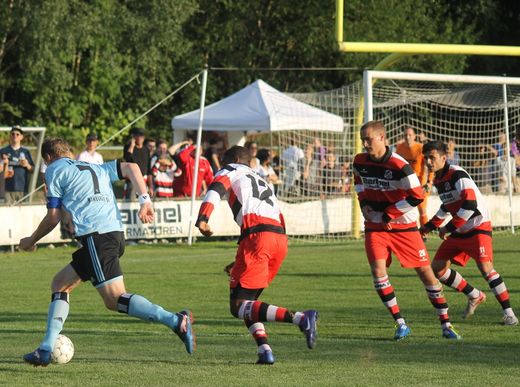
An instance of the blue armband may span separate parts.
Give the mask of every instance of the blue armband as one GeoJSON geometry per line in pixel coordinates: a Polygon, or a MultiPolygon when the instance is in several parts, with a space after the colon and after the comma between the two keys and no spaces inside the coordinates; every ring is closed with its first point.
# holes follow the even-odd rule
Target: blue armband
{"type": "Polygon", "coordinates": [[[56,209],[61,209],[62,205],[62,201],[61,198],[55,197],[48,197],[47,200],[47,209],[53,208],[56,209]]]}

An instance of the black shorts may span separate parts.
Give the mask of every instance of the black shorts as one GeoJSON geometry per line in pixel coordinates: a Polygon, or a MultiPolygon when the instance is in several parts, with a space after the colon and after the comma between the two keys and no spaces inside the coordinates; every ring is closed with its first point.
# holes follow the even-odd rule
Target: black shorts
{"type": "Polygon", "coordinates": [[[123,255],[125,246],[124,233],[118,231],[102,234],[93,234],[77,238],[82,242],[82,247],[73,253],[71,265],[78,275],[84,281],[91,281],[96,288],[100,287],[117,278],[122,277],[122,272],[119,262],[119,258],[123,255]]]}

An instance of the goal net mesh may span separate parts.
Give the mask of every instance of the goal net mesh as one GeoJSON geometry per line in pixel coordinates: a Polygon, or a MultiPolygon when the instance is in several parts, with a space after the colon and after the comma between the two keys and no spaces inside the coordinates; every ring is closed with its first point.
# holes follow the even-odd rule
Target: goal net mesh
{"type": "MultiPolygon", "coordinates": [[[[450,152],[449,159],[467,170],[477,183],[489,202],[503,211],[492,220],[497,230],[506,229],[511,225],[508,214],[502,210],[510,208],[508,197],[510,186],[513,193],[518,192],[515,161],[513,157],[508,157],[507,142],[513,140],[515,131],[520,127],[520,86],[507,85],[507,99],[508,131],[506,132],[505,102],[502,85],[455,83],[380,79],[373,85],[373,119],[382,121],[387,129],[388,145],[395,149],[396,144],[403,139],[403,130],[408,127],[414,128],[417,134],[417,141],[442,140],[449,143],[450,152]],[[508,177],[508,167],[511,171],[511,186],[508,177]]],[[[292,218],[286,222],[293,227],[288,231],[292,239],[338,241],[352,237],[353,222],[362,222],[362,218],[353,216],[351,163],[355,154],[360,121],[358,117],[363,113],[363,88],[361,81],[338,89],[318,93],[290,94],[293,98],[342,117],[344,121],[344,133],[320,132],[309,130],[279,132],[270,136],[271,148],[279,159],[279,182],[276,194],[292,218]]],[[[436,210],[435,192],[429,213],[436,210]]]]}

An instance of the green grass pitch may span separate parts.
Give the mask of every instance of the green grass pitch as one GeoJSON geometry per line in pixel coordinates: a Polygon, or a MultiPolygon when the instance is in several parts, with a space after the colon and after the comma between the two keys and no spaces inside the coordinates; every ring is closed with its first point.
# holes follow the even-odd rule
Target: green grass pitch
{"type": "MultiPolygon", "coordinates": [[[[263,386],[274,385],[365,385],[520,386],[520,327],[501,326],[501,310],[473,262],[461,271],[472,284],[487,291],[488,299],[471,320],[463,322],[460,317],[466,301],[465,296],[446,289],[452,321],[464,340],[455,343],[441,338],[439,324],[422,286],[413,271],[403,269],[394,263],[389,271],[402,311],[412,330],[411,336],[401,343],[392,341],[394,328],[391,317],[373,289],[362,241],[353,241],[341,244],[291,244],[288,256],[278,276],[261,298],[266,302],[298,310],[315,307],[320,313],[318,344],[314,350],[307,350],[303,336],[294,325],[265,323],[277,362],[274,366],[256,366],[256,345],[241,322],[228,313],[228,283],[222,268],[234,257],[236,243],[213,242],[199,243],[191,247],[178,245],[145,245],[128,247],[122,262],[128,292],[141,294],[168,309],[177,311],[188,306],[194,313],[198,348],[193,356],[187,355],[179,339],[166,328],[107,311],[94,288],[88,282],[72,292],[70,313],[63,333],[71,338],[77,350],[70,364],[36,369],[23,363],[20,356],[36,348],[42,338],[50,296],[49,285],[54,273],[69,262],[73,248],[40,249],[35,253],[0,254],[0,385],[140,385],[144,386],[171,385],[263,386]]],[[[517,236],[497,236],[494,241],[496,269],[501,273],[509,289],[513,307],[520,311],[520,265],[517,236]]],[[[427,247],[432,255],[439,241],[430,240],[427,247]]]]}

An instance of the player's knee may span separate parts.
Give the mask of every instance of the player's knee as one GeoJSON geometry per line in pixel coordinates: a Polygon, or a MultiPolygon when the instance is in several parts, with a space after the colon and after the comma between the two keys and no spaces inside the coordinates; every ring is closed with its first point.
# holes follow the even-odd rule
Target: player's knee
{"type": "Polygon", "coordinates": [[[69,286],[63,283],[61,276],[58,273],[53,279],[51,283],[51,291],[52,293],[61,292],[69,292],[70,288],[69,286]]]}
{"type": "Polygon", "coordinates": [[[240,306],[241,303],[237,300],[230,299],[230,312],[235,318],[239,318],[239,314],[240,306]]]}
{"type": "Polygon", "coordinates": [[[104,299],[103,297],[104,304],[107,309],[111,311],[117,311],[117,299],[116,299],[109,297],[105,297],[104,299]]]}
{"type": "Polygon", "coordinates": [[[230,313],[234,316],[232,317],[238,318],[239,316],[239,308],[237,307],[233,304],[231,304],[230,307],[230,313]]]}
{"type": "Polygon", "coordinates": [[[434,260],[431,265],[432,270],[436,278],[439,278],[443,276],[447,269],[444,264],[438,263],[438,262],[434,260]]]}

